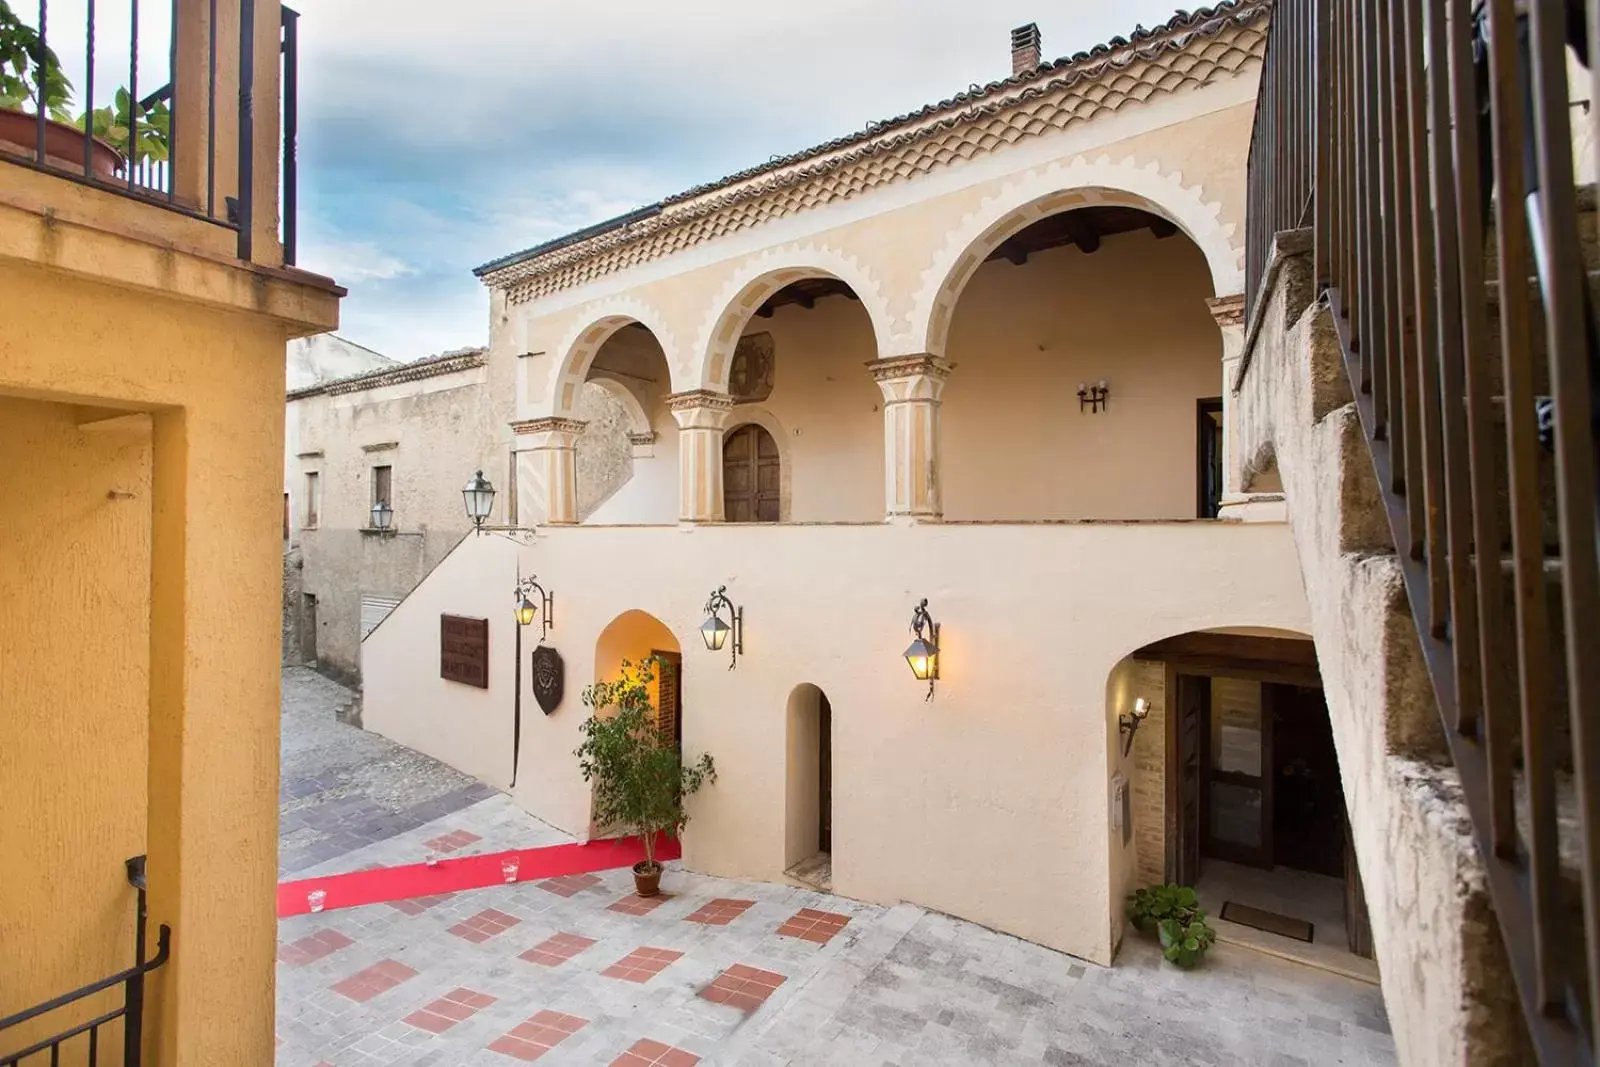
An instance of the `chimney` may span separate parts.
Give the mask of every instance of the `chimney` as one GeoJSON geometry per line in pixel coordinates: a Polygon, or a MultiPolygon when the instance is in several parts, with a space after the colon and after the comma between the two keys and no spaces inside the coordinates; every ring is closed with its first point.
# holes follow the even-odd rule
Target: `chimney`
{"type": "Polygon", "coordinates": [[[1011,32],[1012,72],[1013,76],[1029,73],[1037,70],[1041,65],[1041,33],[1036,23],[1030,23],[1015,29],[1011,32]]]}

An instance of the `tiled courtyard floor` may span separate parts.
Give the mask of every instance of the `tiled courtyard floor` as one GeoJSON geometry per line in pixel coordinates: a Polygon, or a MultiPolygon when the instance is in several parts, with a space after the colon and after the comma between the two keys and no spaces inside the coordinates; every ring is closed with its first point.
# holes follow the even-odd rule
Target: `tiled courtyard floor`
{"type": "MultiPolygon", "coordinates": [[[[1143,941],[1125,944],[1115,968],[1105,969],[910,905],[883,908],[785,886],[726,881],[669,869],[659,904],[638,901],[626,870],[303,916],[281,922],[278,997],[279,1067],[406,1065],[626,1064],[877,1065],[966,1064],[1390,1064],[1395,1056],[1377,989],[1229,946],[1218,946],[1199,972],[1178,973],[1143,941]]],[[[413,825],[375,815],[325,835],[353,847],[301,866],[297,877],[420,860],[426,855],[555,844],[567,838],[492,794],[413,825]]],[[[375,736],[329,725],[304,706],[285,718],[285,757],[302,722],[317,729],[317,746],[357,745],[363,757],[425,777],[423,805],[461,792],[446,776],[375,736]]],[[[295,679],[298,701],[318,693],[329,721],[342,690],[314,677],[295,679]]],[[[334,790],[346,801],[360,801],[367,776],[350,774],[334,790]]],[[[379,806],[389,813],[413,811],[385,784],[379,806]]],[[[339,769],[357,761],[325,751],[317,762],[339,769]]]]}

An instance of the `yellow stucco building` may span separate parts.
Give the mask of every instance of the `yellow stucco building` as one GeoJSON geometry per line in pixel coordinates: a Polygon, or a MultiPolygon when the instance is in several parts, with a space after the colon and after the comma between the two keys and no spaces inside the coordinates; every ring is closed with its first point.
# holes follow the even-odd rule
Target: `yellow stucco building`
{"type": "MultiPolygon", "coordinates": [[[[178,1],[167,40],[141,28],[142,75],[173,57],[165,87],[138,86],[148,119],[166,110],[162,160],[116,158],[70,129],[26,116],[24,136],[0,124],[0,623],[1,849],[8,871],[0,900],[0,1058],[83,1027],[60,1045],[61,1063],[86,1062],[93,1039],[100,1063],[265,1064],[273,1057],[278,679],[279,493],[285,341],[336,327],[341,288],[293,266],[293,131],[279,131],[279,103],[296,59],[294,19],[274,0],[178,1]],[[148,930],[143,959],[162,962],[131,988],[126,982],[26,1019],[31,1008],[134,967],[138,897],[128,860],[147,855],[148,930]]],[[[104,32],[95,44],[106,55],[127,44],[104,32]]],[[[56,45],[69,77],[74,58],[56,45]]]]}

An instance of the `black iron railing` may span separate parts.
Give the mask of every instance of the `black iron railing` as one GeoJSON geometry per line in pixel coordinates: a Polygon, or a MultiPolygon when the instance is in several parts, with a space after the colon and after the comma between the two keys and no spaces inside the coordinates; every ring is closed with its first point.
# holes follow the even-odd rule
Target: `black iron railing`
{"type": "Polygon", "coordinates": [[[0,1049],[5,1048],[7,1031],[121,985],[123,992],[123,1004],[13,1052],[0,1051],[0,1067],[24,1067],[46,1063],[54,1067],[66,1055],[95,1067],[102,1052],[101,1029],[121,1019],[121,1063],[126,1067],[140,1067],[142,1048],[142,1030],[145,975],[165,964],[169,955],[171,932],[166,924],[159,926],[156,955],[146,960],[146,901],[145,856],[127,860],[127,876],[137,893],[134,966],[13,1015],[0,1019],[0,1049]]]}
{"type": "MultiPolygon", "coordinates": [[[[141,0],[117,0],[127,6],[127,79],[110,94],[97,87],[97,61],[104,62],[103,26],[94,0],[38,0],[30,24],[0,3],[0,37],[10,29],[28,57],[16,80],[22,97],[9,103],[11,115],[26,114],[32,129],[20,138],[3,133],[17,124],[0,125],[0,159],[42,170],[237,231],[239,259],[251,259],[254,175],[256,0],[229,0],[220,16],[223,23],[238,15],[237,40],[218,40],[219,0],[208,0],[203,75],[180,55],[200,48],[200,27],[179,25],[180,0],[170,0],[164,30],[150,48],[150,19],[141,19],[141,0]],[[56,43],[70,35],[62,20],[64,7],[72,17],[70,37],[84,41],[80,67],[74,52],[69,65],[82,84],[74,85],[56,43]],[[165,53],[166,83],[141,96],[140,69],[152,62],[165,53]],[[219,102],[218,59],[237,59],[238,93],[225,85],[219,102]],[[238,135],[234,144],[218,143],[218,107],[232,110],[238,135]],[[232,195],[218,188],[219,163],[237,175],[232,195]],[[204,108],[182,106],[203,95],[204,108]],[[205,129],[187,128],[202,115],[205,129]],[[189,150],[190,140],[204,147],[199,154],[189,150]],[[186,165],[196,173],[178,173],[186,165]]],[[[297,124],[297,13],[282,7],[280,37],[283,136],[281,237],[287,263],[294,263],[296,219],[295,128],[297,124]]],[[[8,104],[0,83],[0,109],[8,104]]],[[[146,15],[160,3],[145,3],[146,15]]],[[[115,36],[122,45],[120,18],[115,36]]]]}
{"type": "Polygon", "coordinates": [[[1544,1064],[1595,1064],[1600,1015],[1600,589],[1596,474],[1600,435],[1600,359],[1590,272],[1585,263],[1571,126],[1597,117],[1569,105],[1568,51],[1585,63],[1600,16],[1592,0],[1278,0],[1258,105],[1250,165],[1249,300],[1260,303],[1273,233],[1296,225],[1313,227],[1317,282],[1331,309],[1393,533],[1422,647],[1534,1045],[1544,1064]]]}

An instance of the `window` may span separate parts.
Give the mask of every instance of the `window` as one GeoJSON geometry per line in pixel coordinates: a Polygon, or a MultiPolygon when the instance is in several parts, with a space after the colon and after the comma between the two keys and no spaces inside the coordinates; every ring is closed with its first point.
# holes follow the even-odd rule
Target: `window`
{"type": "Polygon", "coordinates": [[[315,528],[319,525],[320,502],[320,484],[318,472],[308,472],[305,477],[305,486],[306,490],[303,527],[308,528],[315,528]]]}
{"type": "Polygon", "coordinates": [[[388,465],[381,465],[372,467],[372,498],[370,503],[374,506],[381,502],[387,504],[392,508],[394,503],[391,493],[392,479],[392,467],[388,465]]]}

